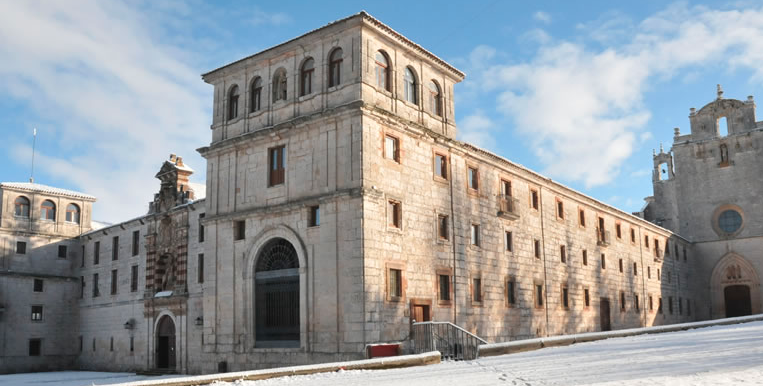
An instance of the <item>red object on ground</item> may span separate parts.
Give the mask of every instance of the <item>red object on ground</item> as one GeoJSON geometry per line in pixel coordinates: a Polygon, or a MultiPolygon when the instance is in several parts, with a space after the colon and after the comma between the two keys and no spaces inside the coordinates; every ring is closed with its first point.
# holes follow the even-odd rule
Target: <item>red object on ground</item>
{"type": "Polygon", "coordinates": [[[400,355],[400,344],[378,344],[376,345],[369,345],[367,351],[368,349],[368,357],[370,358],[385,357],[396,356],[400,355]]]}

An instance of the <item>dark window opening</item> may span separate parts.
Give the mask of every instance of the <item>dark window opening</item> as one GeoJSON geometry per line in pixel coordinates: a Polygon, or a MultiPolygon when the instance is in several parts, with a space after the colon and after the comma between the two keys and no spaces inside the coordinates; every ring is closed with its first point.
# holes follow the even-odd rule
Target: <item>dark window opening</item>
{"type": "Polygon", "coordinates": [[[43,287],[44,283],[42,279],[34,279],[33,287],[33,291],[36,292],[43,292],[43,287]]]}
{"type": "Polygon", "coordinates": [[[246,222],[243,220],[239,221],[234,221],[234,241],[244,240],[246,236],[246,222]]]}

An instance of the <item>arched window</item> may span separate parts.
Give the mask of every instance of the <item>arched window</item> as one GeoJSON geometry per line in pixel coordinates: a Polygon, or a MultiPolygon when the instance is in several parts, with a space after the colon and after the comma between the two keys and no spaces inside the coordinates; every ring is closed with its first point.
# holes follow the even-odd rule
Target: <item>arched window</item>
{"type": "Polygon", "coordinates": [[[381,88],[388,91],[391,91],[389,77],[389,62],[385,54],[381,51],[377,51],[375,58],[375,71],[376,83],[377,87],[381,88]]]}
{"type": "Polygon", "coordinates": [[[417,104],[416,85],[416,79],[414,74],[412,70],[408,67],[406,67],[404,75],[404,99],[410,103],[417,104]]]}
{"type": "Polygon", "coordinates": [[[285,69],[281,68],[275,72],[273,79],[273,83],[272,87],[273,93],[273,101],[276,102],[280,100],[287,100],[287,75],[285,69]]]}
{"type": "Polygon", "coordinates": [[[18,196],[14,202],[15,210],[15,216],[29,218],[30,204],[29,199],[23,196],[18,196]]]}
{"type": "Polygon", "coordinates": [[[312,83],[314,68],[314,61],[312,58],[308,58],[303,64],[300,73],[300,78],[301,82],[300,89],[300,96],[304,96],[312,93],[312,83]]]}
{"type": "Polygon", "coordinates": [[[261,108],[262,81],[261,77],[256,77],[253,81],[250,88],[250,112],[255,112],[260,110],[261,108]]]}
{"type": "Polygon", "coordinates": [[[266,243],[258,256],[255,266],[255,334],[257,347],[299,347],[300,334],[299,275],[299,263],[297,253],[292,244],[283,238],[276,238],[266,243]]]}
{"type": "Polygon", "coordinates": [[[228,120],[231,120],[237,117],[238,113],[239,90],[237,85],[235,85],[229,90],[228,101],[228,120]]]}
{"type": "Polygon", "coordinates": [[[429,83],[429,103],[432,114],[438,116],[442,116],[441,97],[441,92],[439,87],[435,81],[431,80],[429,83]]]}
{"type": "Polygon", "coordinates": [[[335,48],[331,53],[329,57],[329,71],[328,86],[331,87],[339,85],[341,81],[341,64],[343,60],[343,52],[341,48],[335,48]]]}
{"type": "Polygon", "coordinates": [[[66,213],[66,222],[74,223],[79,224],[80,222],[80,208],[75,204],[70,204],[67,206],[66,213]]]}
{"type": "Polygon", "coordinates": [[[43,220],[49,220],[54,221],[56,216],[56,208],[54,202],[47,200],[42,203],[41,208],[41,214],[40,218],[43,220]]]}

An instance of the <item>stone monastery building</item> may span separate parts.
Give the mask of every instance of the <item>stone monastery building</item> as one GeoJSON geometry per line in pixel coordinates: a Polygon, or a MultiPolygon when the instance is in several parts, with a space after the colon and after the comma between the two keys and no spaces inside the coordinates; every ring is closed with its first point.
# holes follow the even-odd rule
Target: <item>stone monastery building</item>
{"type": "Polygon", "coordinates": [[[205,188],[188,182],[193,170],[174,154],[158,170],[161,187],[145,216],[99,228],[91,220],[93,196],[30,183],[0,183],[0,372],[76,369],[120,371],[165,370],[191,374],[363,358],[368,344],[407,342],[413,321],[449,321],[491,342],[562,334],[657,325],[760,312],[763,228],[762,181],[763,122],[756,122],[753,98],[742,101],[721,98],[690,114],[691,133],[683,135],[676,128],[673,148],[655,155],[654,192],[643,212],[633,215],[596,200],[490,152],[455,139],[454,86],[465,74],[363,11],[203,75],[214,90],[211,142],[198,150],[207,161],[205,188]],[[718,119],[727,118],[728,134],[719,135],[718,119]]]}

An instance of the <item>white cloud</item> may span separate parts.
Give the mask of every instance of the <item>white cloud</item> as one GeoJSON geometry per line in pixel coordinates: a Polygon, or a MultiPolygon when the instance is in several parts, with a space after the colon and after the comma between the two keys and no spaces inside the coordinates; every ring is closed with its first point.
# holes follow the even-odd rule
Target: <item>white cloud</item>
{"type": "MultiPolygon", "coordinates": [[[[190,55],[177,47],[160,44],[156,25],[142,13],[119,2],[82,1],[77,4],[39,1],[3,2],[0,18],[0,87],[0,93],[28,104],[39,116],[56,124],[40,127],[40,134],[61,144],[53,153],[38,152],[36,166],[48,175],[55,176],[98,198],[94,211],[94,218],[110,221],[119,221],[142,214],[158,187],[154,174],[169,153],[179,153],[203,175],[204,162],[193,149],[209,141],[208,129],[211,88],[199,81],[199,70],[188,65],[185,60],[190,55]]],[[[23,162],[30,156],[27,148],[16,143],[5,143],[0,146],[23,162]]]]}
{"type": "Polygon", "coordinates": [[[289,23],[293,20],[288,14],[281,12],[267,12],[255,7],[251,21],[254,26],[266,25],[270,25],[277,26],[289,23]]]}
{"type": "Polygon", "coordinates": [[[479,76],[483,90],[497,91],[497,109],[513,120],[518,131],[532,141],[536,155],[546,167],[545,172],[556,178],[582,182],[588,187],[605,184],[616,176],[639,142],[652,138],[644,129],[652,114],[643,104],[644,93],[655,82],[669,80],[682,73],[699,67],[725,64],[736,69],[745,69],[753,74],[753,79],[763,81],[763,23],[763,8],[740,11],[718,11],[699,7],[691,8],[678,4],[642,21],[637,30],[642,31],[622,46],[606,46],[594,49],[581,42],[560,41],[542,46],[531,60],[524,63],[494,65],[479,76]]]}
{"type": "Polygon", "coordinates": [[[481,147],[490,148],[495,144],[494,138],[491,132],[496,129],[496,126],[492,120],[484,114],[482,110],[477,110],[475,113],[464,118],[458,123],[458,135],[461,140],[481,147]]]}
{"type": "Polygon", "coordinates": [[[547,24],[551,22],[552,20],[551,16],[547,13],[543,11],[538,11],[533,14],[533,18],[537,21],[539,21],[547,24]]]}

